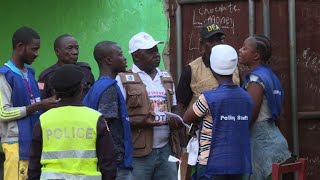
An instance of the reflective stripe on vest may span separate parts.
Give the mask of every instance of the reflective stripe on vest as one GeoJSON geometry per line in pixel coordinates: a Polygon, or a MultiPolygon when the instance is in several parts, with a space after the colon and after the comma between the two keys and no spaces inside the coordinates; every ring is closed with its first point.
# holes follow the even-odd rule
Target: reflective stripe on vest
{"type": "Polygon", "coordinates": [[[50,172],[42,172],[41,175],[40,179],[56,179],[73,180],[101,180],[101,176],[94,176],[78,175],[68,174],[64,173],[50,172]]]}
{"type": "Polygon", "coordinates": [[[95,158],[96,156],[96,150],[68,150],[66,151],[58,151],[46,152],[42,152],[41,160],[42,159],[53,159],[70,158],[95,158]]]}

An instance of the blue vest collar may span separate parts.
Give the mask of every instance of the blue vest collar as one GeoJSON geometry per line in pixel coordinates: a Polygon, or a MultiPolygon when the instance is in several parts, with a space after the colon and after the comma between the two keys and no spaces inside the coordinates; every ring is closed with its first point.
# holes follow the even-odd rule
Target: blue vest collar
{"type": "MultiPolygon", "coordinates": [[[[5,62],[5,66],[9,67],[11,70],[12,71],[17,74],[23,78],[24,77],[22,73],[21,72],[12,61],[13,60],[9,60],[6,64],[5,62]]],[[[29,66],[25,64],[24,63],[24,68],[28,71],[29,66]]]]}

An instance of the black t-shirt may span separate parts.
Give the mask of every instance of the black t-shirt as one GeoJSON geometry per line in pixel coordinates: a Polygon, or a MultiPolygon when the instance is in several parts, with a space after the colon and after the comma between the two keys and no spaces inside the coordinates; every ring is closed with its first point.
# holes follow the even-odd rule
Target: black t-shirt
{"type": "Polygon", "coordinates": [[[192,98],[193,94],[192,90],[190,86],[191,80],[191,74],[192,76],[191,68],[188,64],[182,73],[180,77],[180,79],[177,88],[176,94],[177,98],[177,102],[185,105],[185,106],[189,105],[190,102],[192,98]]]}
{"type": "MultiPolygon", "coordinates": [[[[51,84],[50,85],[50,80],[54,73],[56,69],[60,68],[61,67],[57,64],[55,64],[53,65],[42,72],[39,76],[39,78],[38,82],[43,83],[44,83],[44,89],[40,89],[41,96],[41,100],[42,99],[48,98],[54,95],[54,90],[51,84]]],[[[91,87],[94,83],[95,82],[94,77],[91,71],[89,64],[81,62],[79,62],[75,65],[77,65],[81,68],[84,75],[84,77],[82,81],[83,89],[82,99],[83,99],[91,87]]]]}
{"type": "Polygon", "coordinates": [[[116,160],[119,165],[122,161],[123,161],[125,153],[124,144],[124,131],[121,116],[120,105],[118,96],[117,91],[115,85],[113,85],[104,91],[99,101],[98,107],[98,111],[103,114],[103,115],[107,120],[110,124],[110,128],[112,137],[114,142],[114,146],[116,155],[116,160]]]}

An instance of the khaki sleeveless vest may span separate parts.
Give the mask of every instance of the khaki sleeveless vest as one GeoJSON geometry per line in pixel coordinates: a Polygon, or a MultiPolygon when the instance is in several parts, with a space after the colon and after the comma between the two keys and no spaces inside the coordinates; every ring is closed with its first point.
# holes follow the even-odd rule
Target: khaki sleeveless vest
{"type": "MultiPolygon", "coordinates": [[[[191,81],[190,86],[192,90],[193,94],[193,96],[190,102],[188,107],[191,107],[194,103],[199,97],[202,93],[202,92],[214,89],[215,88],[219,86],[218,82],[212,73],[210,67],[206,67],[204,63],[203,62],[202,57],[200,57],[188,64],[191,68],[191,81]]],[[[238,86],[240,83],[239,74],[238,67],[233,75],[233,82],[237,84],[238,86]]]]}

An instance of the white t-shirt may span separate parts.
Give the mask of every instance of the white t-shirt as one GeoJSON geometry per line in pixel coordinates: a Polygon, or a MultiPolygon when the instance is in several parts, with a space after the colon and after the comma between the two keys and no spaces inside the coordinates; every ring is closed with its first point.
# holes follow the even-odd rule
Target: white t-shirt
{"type": "MultiPolygon", "coordinates": [[[[154,79],[152,80],[150,76],[146,73],[138,68],[137,66],[133,64],[132,71],[134,73],[138,73],[141,79],[146,86],[146,89],[149,96],[150,102],[151,100],[151,105],[156,115],[155,121],[167,121],[166,116],[164,112],[167,111],[167,102],[166,91],[161,82],[160,76],[165,76],[169,75],[167,73],[163,73],[157,68],[156,67],[157,73],[154,79]]],[[[168,142],[170,134],[170,129],[168,125],[161,125],[163,126],[154,127],[153,130],[153,148],[160,148],[166,145],[168,142]]],[[[120,88],[121,92],[126,100],[126,95],[125,90],[122,84],[121,80],[119,76],[117,76],[116,79],[120,88]]],[[[172,106],[176,105],[177,103],[176,101],[175,90],[173,96],[173,101],[172,106]]]]}

